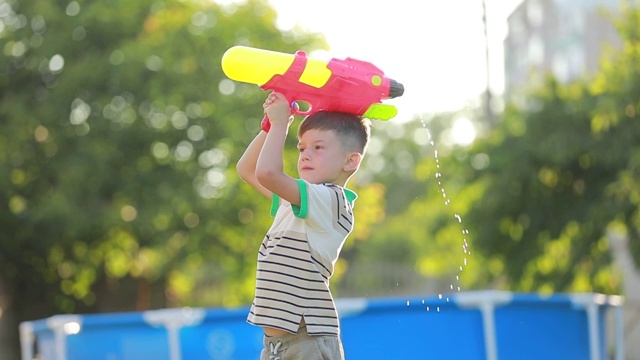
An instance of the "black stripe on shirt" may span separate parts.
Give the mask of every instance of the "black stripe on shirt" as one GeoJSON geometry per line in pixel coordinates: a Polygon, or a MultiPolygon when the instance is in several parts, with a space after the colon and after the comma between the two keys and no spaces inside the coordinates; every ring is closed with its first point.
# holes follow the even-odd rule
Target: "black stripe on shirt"
{"type": "Polygon", "coordinates": [[[282,281],[258,277],[258,281],[273,283],[287,286],[310,292],[327,292],[327,291],[326,287],[320,288],[321,289],[313,288],[309,288],[296,285],[282,281]]]}
{"type": "MultiPolygon", "coordinates": [[[[314,274],[319,274],[327,281],[330,279],[324,274],[316,270],[304,268],[285,263],[270,261],[264,260],[260,260],[257,262],[261,263],[274,265],[282,267],[294,269],[314,274]]],[[[307,263],[313,264],[312,263],[312,262],[307,261],[307,263]]],[[[262,270],[259,266],[258,270],[262,270]]]]}
{"type": "MultiPolygon", "coordinates": [[[[274,298],[262,296],[257,296],[254,298],[258,299],[283,303],[299,308],[300,308],[300,304],[280,299],[281,298],[274,298]]],[[[322,310],[335,311],[335,308],[333,306],[329,307],[317,306],[311,306],[305,305],[304,308],[307,309],[322,310]]],[[[256,305],[254,301],[254,306],[262,308],[263,306],[256,305]]],[[[324,301],[329,301],[328,299],[324,301]]]]}
{"type": "Polygon", "coordinates": [[[325,281],[324,280],[312,279],[294,275],[289,273],[282,272],[273,270],[259,269],[258,272],[266,272],[274,274],[281,275],[286,277],[293,278],[304,281],[310,282],[325,283],[325,281]]]}
{"type": "MultiPolygon", "coordinates": [[[[311,301],[333,302],[330,298],[320,298],[306,297],[284,291],[273,289],[272,288],[256,287],[256,290],[261,290],[267,292],[273,292],[275,293],[288,295],[296,298],[311,301]]],[[[279,298],[268,298],[269,300],[278,301],[284,301],[279,298]]]]}

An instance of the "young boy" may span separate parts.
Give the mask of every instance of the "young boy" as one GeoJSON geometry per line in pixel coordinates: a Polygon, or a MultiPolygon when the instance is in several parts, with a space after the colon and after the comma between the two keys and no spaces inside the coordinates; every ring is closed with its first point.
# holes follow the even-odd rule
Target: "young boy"
{"type": "Polygon", "coordinates": [[[289,127],[293,119],[288,101],[282,94],[274,92],[268,96],[263,106],[271,127],[259,132],[236,165],[239,176],[267,197],[272,198],[271,213],[275,218],[259,249],[256,281],[255,296],[247,321],[263,328],[265,334],[261,360],[328,360],[345,359],[340,337],[338,316],[329,287],[329,281],[341,249],[354,224],[352,206],[357,194],[343,187],[360,166],[369,138],[369,121],[356,115],[334,112],[320,112],[307,116],[300,125],[298,136],[298,180],[283,172],[283,150],[289,127]]]}

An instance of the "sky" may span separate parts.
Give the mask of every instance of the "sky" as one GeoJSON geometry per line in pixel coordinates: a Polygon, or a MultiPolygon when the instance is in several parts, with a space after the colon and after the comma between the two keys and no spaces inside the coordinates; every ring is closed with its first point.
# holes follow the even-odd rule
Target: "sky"
{"type": "MultiPolygon", "coordinates": [[[[369,62],[381,69],[386,76],[403,84],[406,90],[402,97],[384,101],[397,107],[399,111],[396,117],[400,121],[413,119],[418,114],[454,111],[477,102],[487,85],[482,0],[416,1],[412,0],[332,0],[314,1],[268,0],[278,13],[278,25],[283,31],[295,27],[323,34],[330,48],[327,52],[309,53],[310,57],[324,59],[349,57],[369,62]]],[[[489,44],[490,88],[494,94],[502,94],[504,87],[503,56],[503,42],[507,34],[507,17],[523,0],[486,0],[489,44]]]]}

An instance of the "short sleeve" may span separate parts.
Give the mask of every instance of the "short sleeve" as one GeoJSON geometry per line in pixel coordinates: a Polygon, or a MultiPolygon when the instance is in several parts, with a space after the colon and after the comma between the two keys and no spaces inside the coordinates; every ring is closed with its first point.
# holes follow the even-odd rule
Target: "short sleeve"
{"type": "Polygon", "coordinates": [[[292,205],[292,210],[294,214],[297,218],[303,219],[307,218],[309,206],[308,199],[308,193],[307,182],[301,179],[296,179],[298,185],[300,197],[300,206],[292,205]]]}
{"type": "Polygon", "coordinates": [[[280,199],[275,193],[273,194],[272,195],[272,199],[270,211],[270,215],[273,217],[275,217],[277,213],[278,209],[280,205],[280,199]]]}
{"type": "Polygon", "coordinates": [[[334,208],[337,202],[337,193],[323,184],[311,184],[302,179],[298,179],[301,193],[300,194],[301,201],[299,209],[293,208],[294,215],[298,218],[304,219],[307,223],[318,231],[326,231],[331,227],[331,223],[336,211],[334,208]]]}
{"type": "MultiPolygon", "coordinates": [[[[351,207],[357,196],[354,192],[348,189],[329,184],[311,184],[302,179],[295,179],[298,185],[300,197],[300,206],[291,204],[291,211],[296,218],[303,220],[318,231],[322,232],[336,227],[341,227],[346,229],[351,227],[350,220],[352,218],[351,207]],[[344,220],[350,224],[343,224],[344,220]]],[[[280,205],[280,198],[275,194],[272,200],[271,215],[274,217],[280,205]]]]}

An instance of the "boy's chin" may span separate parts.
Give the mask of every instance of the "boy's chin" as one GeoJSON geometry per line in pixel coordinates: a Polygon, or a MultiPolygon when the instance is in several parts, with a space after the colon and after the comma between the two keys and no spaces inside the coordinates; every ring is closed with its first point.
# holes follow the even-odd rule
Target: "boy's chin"
{"type": "Polygon", "coordinates": [[[313,177],[309,176],[302,175],[301,177],[300,175],[300,178],[308,182],[314,184],[312,183],[316,183],[316,181],[313,177]]]}
{"type": "Polygon", "coordinates": [[[311,184],[320,184],[326,182],[321,180],[320,180],[312,176],[309,176],[309,174],[303,174],[299,177],[302,179],[306,181],[311,184]]]}

